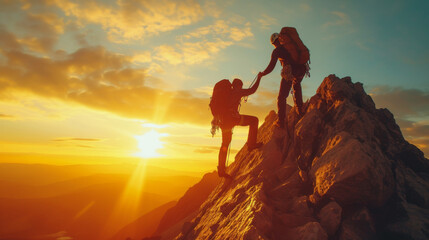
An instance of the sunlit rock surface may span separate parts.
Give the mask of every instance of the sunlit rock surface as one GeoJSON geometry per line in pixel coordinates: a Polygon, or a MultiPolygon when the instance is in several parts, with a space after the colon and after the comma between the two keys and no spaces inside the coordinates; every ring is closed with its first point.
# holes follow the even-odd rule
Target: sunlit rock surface
{"type": "Polygon", "coordinates": [[[262,148],[248,152],[247,147],[243,147],[227,171],[234,177],[232,181],[222,180],[201,206],[195,216],[183,224],[175,239],[429,239],[429,163],[419,149],[405,141],[393,115],[386,109],[376,109],[371,97],[365,93],[361,83],[353,83],[349,77],[340,79],[333,75],[329,75],[322,83],[314,96],[305,105],[305,114],[299,119],[293,107],[289,112],[285,129],[276,128],[273,124],[277,117],[275,112],[270,112],[258,132],[258,140],[264,143],[262,148]],[[307,174],[307,181],[303,181],[298,170],[298,164],[307,174]]]}

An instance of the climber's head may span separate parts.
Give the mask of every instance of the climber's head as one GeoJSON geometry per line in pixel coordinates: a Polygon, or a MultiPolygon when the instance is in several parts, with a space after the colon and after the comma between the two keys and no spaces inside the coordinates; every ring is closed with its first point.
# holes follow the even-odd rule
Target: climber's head
{"type": "Polygon", "coordinates": [[[270,38],[270,41],[272,45],[276,46],[279,42],[279,34],[277,33],[273,33],[270,38]]]}
{"type": "Polygon", "coordinates": [[[241,89],[243,85],[243,83],[240,79],[236,78],[235,78],[232,83],[233,90],[234,89],[241,89]]]}

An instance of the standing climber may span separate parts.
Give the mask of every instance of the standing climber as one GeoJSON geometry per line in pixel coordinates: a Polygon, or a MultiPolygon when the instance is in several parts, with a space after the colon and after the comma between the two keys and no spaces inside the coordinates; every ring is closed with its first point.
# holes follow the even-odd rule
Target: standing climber
{"type": "Polygon", "coordinates": [[[230,178],[231,176],[226,173],[226,166],[225,166],[228,150],[232,137],[232,130],[234,126],[249,126],[249,130],[247,143],[248,150],[249,152],[256,148],[262,147],[262,143],[257,142],[258,118],[254,116],[239,114],[239,108],[242,98],[255,93],[259,85],[262,76],[259,72],[256,83],[251,88],[245,89],[242,88],[244,82],[237,78],[233,80],[232,84],[227,80],[225,79],[217,83],[214,88],[212,98],[210,105],[214,118],[212,122],[212,135],[215,135],[216,129],[220,128],[222,132],[222,144],[219,151],[218,162],[218,175],[221,177],[230,178]]]}
{"type": "Polygon", "coordinates": [[[293,91],[294,101],[298,115],[302,117],[303,111],[303,105],[301,83],[302,80],[305,75],[309,75],[309,69],[308,65],[309,57],[309,51],[301,41],[295,28],[289,27],[283,27],[279,35],[278,33],[273,33],[270,39],[271,43],[275,48],[272,53],[270,62],[266,69],[262,73],[262,77],[272,72],[279,59],[282,66],[281,77],[282,77],[277,101],[278,111],[278,118],[276,125],[283,129],[286,116],[286,100],[289,94],[291,87],[293,87],[293,91]]]}

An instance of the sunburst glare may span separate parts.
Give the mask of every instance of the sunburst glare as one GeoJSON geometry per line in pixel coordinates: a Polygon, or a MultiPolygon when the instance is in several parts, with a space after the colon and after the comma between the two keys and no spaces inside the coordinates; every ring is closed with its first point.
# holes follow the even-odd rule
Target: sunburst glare
{"type": "Polygon", "coordinates": [[[159,150],[163,148],[163,144],[165,143],[161,141],[162,136],[163,137],[168,136],[168,134],[164,133],[160,133],[153,129],[142,135],[136,136],[135,135],[135,139],[136,139],[138,143],[138,147],[140,150],[139,152],[135,153],[135,157],[136,156],[144,158],[152,158],[162,156],[158,151],[159,150]]]}

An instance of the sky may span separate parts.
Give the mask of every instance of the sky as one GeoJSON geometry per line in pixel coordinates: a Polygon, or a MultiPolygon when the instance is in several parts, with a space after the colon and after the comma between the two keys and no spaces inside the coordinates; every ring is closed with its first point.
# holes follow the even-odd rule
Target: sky
{"type": "MultiPolygon", "coordinates": [[[[217,164],[217,154],[221,139],[210,135],[211,114],[208,106],[213,85],[221,79],[241,78],[248,87],[259,71],[265,70],[273,48],[269,41],[270,35],[285,26],[295,26],[311,54],[311,76],[302,81],[304,101],[314,95],[323,78],[333,73],[340,77],[350,76],[353,82],[361,82],[379,108],[388,108],[394,115],[406,139],[420,148],[428,157],[429,151],[429,58],[428,1],[327,1],[293,0],[289,1],[197,0],[174,1],[170,0],[116,0],[112,1],[80,0],[65,1],[55,0],[0,0],[0,162],[39,162],[55,164],[68,164],[94,162],[137,162],[143,160],[176,168],[202,170],[214,170],[217,164]]],[[[258,116],[261,124],[270,110],[274,110],[280,81],[280,69],[278,65],[273,72],[263,78],[259,90],[241,107],[241,112],[258,116]]],[[[246,140],[247,128],[234,129],[231,155],[241,148],[246,140]]]]}

